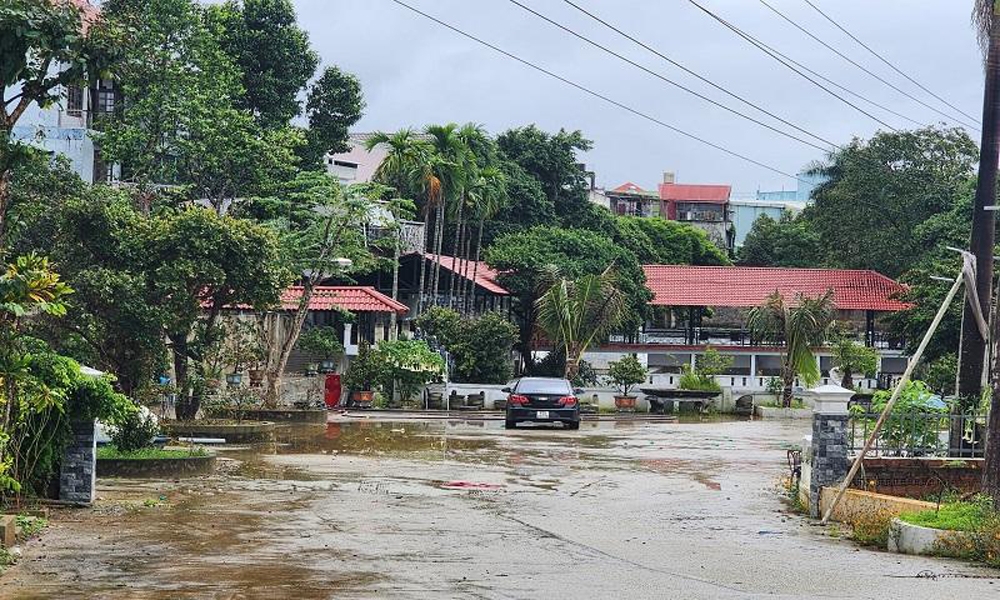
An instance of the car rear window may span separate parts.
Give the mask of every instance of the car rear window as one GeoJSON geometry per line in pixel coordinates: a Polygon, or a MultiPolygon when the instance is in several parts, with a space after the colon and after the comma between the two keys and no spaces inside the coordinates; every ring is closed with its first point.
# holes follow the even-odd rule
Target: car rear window
{"type": "Polygon", "coordinates": [[[567,381],[563,380],[539,380],[523,379],[517,384],[516,391],[520,393],[535,394],[571,394],[572,390],[567,381]]]}

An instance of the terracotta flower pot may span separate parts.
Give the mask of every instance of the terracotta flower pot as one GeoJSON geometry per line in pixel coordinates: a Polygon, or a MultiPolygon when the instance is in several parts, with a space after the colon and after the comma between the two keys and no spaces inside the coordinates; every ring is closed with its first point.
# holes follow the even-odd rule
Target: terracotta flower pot
{"type": "Polygon", "coordinates": [[[634,396],[615,396],[615,406],[618,411],[635,411],[637,398],[634,396]]]}

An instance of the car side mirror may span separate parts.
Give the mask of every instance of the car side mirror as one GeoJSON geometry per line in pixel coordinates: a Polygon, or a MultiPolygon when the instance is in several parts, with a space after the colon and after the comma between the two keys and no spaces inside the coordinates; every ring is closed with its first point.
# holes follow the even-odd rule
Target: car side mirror
{"type": "Polygon", "coordinates": [[[584,394],[585,390],[581,388],[574,388],[573,391],[574,395],[579,396],[583,394],[584,394]]]}
{"type": "Polygon", "coordinates": [[[504,393],[505,393],[509,394],[513,392],[512,388],[508,387],[505,387],[500,390],[504,393]]]}

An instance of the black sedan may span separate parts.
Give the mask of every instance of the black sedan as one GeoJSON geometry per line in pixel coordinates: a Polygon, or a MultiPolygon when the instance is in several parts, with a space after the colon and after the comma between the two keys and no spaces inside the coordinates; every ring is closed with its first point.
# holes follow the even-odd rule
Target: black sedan
{"type": "Polygon", "coordinates": [[[580,413],[579,403],[574,390],[568,380],[557,378],[526,377],[517,380],[513,387],[503,388],[508,395],[505,428],[510,429],[515,428],[518,422],[560,422],[570,429],[579,429],[580,413]]]}

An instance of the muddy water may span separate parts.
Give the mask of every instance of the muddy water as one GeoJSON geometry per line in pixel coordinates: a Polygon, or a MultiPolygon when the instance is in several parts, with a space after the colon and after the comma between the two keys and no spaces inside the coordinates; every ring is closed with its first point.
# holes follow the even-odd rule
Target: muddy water
{"type": "Polygon", "coordinates": [[[281,428],[272,443],[224,451],[218,475],[176,482],[100,481],[98,506],[91,510],[57,512],[42,539],[27,546],[22,562],[0,579],[0,598],[214,599],[439,598],[655,598],[838,597],[977,598],[992,590],[988,580],[956,577],[979,573],[960,564],[867,552],[828,538],[783,511],[770,489],[784,470],[784,447],[806,432],[801,424],[715,420],[677,423],[589,422],[578,431],[527,429],[506,432],[497,421],[364,421],[281,428]],[[942,576],[935,580],[914,577],[923,570],[942,576]]]}

